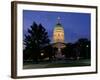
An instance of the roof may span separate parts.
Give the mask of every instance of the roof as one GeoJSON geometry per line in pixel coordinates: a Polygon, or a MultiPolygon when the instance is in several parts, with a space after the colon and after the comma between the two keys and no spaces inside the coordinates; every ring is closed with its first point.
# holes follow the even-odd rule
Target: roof
{"type": "Polygon", "coordinates": [[[60,30],[58,29],[63,30],[63,28],[61,24],[59,23],[58,22],[54,28],[54,30],[60,30]]]}

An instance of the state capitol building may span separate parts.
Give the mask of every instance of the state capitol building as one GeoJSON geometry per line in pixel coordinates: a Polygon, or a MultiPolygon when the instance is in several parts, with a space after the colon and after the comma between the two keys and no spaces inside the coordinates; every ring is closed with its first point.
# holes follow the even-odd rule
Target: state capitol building
{"type": "Polygon", "coordinates": [[[60,17],[58,17],[57,22],[54,28],[53,33],[53,47],[57,48],[58,49],[56,53],[55,57],[59,59],[64,59],[64,55],[61,53],[61,49],[65,47],[64,40],[64,35],[65,37],[64,32],[64,30],[62,25],[60,21],[60,17]]]}

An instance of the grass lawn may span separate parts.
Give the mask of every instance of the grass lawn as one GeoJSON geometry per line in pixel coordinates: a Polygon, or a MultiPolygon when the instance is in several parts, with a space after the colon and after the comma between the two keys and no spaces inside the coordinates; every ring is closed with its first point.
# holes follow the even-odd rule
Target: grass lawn
{"type": "Polygon", "coordinates": [[[34,69],[39,68],[51,68],[64,67],[72,67],[85,66],[90,66],[91,64],[90,65],[90,60],[88,59],[84,60],[67,60],[69,61],[65,60],[61,60],[49,62],[45,62],[41,63],[43,62],[36,64],[28,63],[23,65],[23,68],[26,69],[32,69],[36,68],[34,69]]]}
{"type": "Polygon", "coordinates": [[[74,61],[69,61],[65,63],[56,63],[48,64],[45,68],[58,67],[70,67],[83,66],[90,66],[90,61],[88,60],[78,60],[74,61]]]}

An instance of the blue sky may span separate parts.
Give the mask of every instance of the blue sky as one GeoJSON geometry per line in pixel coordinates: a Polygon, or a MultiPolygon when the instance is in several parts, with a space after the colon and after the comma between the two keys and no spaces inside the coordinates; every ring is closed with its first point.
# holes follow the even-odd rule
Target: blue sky
{"type": "Polygon", "coordinates": [[[65,38],[65,42],[67,43],[71,42],[71,43],[75,42],[80,38],[86,38],[90,40],[90,35],[91,37],[90,33],[91,27],[90,19],[91,21],[91,14],[87,13],[69,12],[59,12],[43,11],[39,11],[27,10],[23,10],[23,30],[24,34],[27,34],[27,29],[30,28],[30,27],[34,21],[35,22],[38,24],[40,24],[41,23],[47,31],[50,39],[51,39],[52,42],[53,30],[57,22],[57,18],[60,17],[60,21],[64,29],[65,38]]]}

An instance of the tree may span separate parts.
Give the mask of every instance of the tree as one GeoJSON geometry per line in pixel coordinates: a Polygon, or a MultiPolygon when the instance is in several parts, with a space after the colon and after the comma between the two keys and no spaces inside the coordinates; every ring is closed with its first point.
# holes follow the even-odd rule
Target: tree
{"type": "Polygon", "coordinates": [[[28,55],[29,53],[33,60],[34,61],[38,62],[38,60],[41,54],[41,49],[45,46],[47,46],[50,42],[49,38],[48,37],[48,33],[47,33],[45,28],[40,24],[38,25],[34,22],[30,28],[29,27],[28,32],[25,36],[24,43],[25,47],[25,51],[26,51],[28,55]]]}
{"type": "Polygon", "coordinates": [[[49,46],[44,47],[44,52],[47,57],[49,57],[49,61],[52,61],[54,55],[53,50],[53,49],[52,45],[47,45],[49,46]]]}
{"type": "Polygon", "coordinates": [[[71,58],[76,59],[80,59],[81,58],[86,59],[90,59],[91,55],[91,44],[89,40],[85,38],[81,38],[79,39],[78,40],[78,41],[74,43],[67,43],[65,48],[62,49],[62,53],[64,53],[66,58],[67,59],[71,58]]]}
{"type": "Polygon", "coordinates": [[[65,55],[66,59],[74,58],[73,57],[73,44],[71,43],[67,43],[65,48],[62,49],[62,53],[65,55]]]}
{"type": "Polygon", "coordinates": [[[84,58],[87,59],[85,58],[90,58],[91,54],[90,50],[91,52],[91,45],[89,40],[85,38],[82,38],[77,41],[79,42],[77,42],[80,48],[80,57],[84,58]]]}

